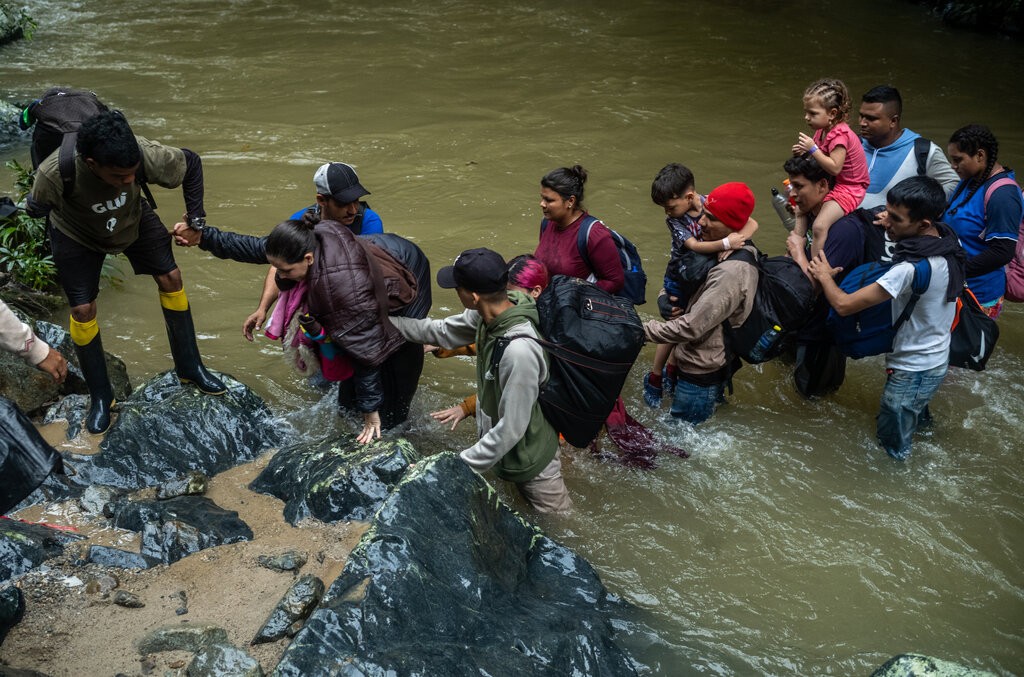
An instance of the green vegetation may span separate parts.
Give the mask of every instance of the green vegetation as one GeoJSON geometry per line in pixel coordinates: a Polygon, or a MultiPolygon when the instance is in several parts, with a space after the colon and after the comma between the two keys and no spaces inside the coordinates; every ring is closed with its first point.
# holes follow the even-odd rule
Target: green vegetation
{"type": "MultiPolygon", "coordinates": [[[[34,289],[44,291],[54,289],[56,280],[56,270],[49,249],[46,233],[45,219],[29,217],[23,210],[19,210],[0,221],[0,272],[6,273],[13,281],[34,289]]],[[[32,177],[28,170],[20,165],[16,160],[6,162],[7,167],[15,172],[16,201],[22,201],[31,187],[32,177]]]]}

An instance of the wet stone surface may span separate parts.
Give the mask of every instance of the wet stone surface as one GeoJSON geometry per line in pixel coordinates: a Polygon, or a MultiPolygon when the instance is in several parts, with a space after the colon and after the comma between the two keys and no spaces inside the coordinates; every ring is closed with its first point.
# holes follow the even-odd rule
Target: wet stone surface
{"type": "Polygon", "coordinates": [[[137,389],[119,407],[120,412],[100,445],[100,453],[93,455],[68,455],[77,473],[71,480],[80,485],[100,484],[131,490],[160,485],[195,471],[209,476],[252,460],[265,451],[279,444],[280,427],[261,398],[244,385],[227,375],[221,375],[229,391],[221,396],[204,395],[192,386],[180,384],[174,372],[165,372],[137,389]]]}
{"type": "Polygon", "coordinates": [[[142,537],[140,552],[143,556],[168,564],[201,550],[218,545],[251,540],[253,536],[252,530],[238,516],[238,512],[222,509],[206,497],[182,496],[163,501],[139,501],[123,499],[112,505],[113,526],[139,532],[142,537]]]}
{"type": "Polygon", "coordinates": [[[446,452],[418,463],[381,507],[337,580],[286,650],[274,674],[292,676],[351,672],[355,674],[534,675],[598,674],[636,675],[635,663],[615,641],[612,621],[627,615],[629,608],[605,590],[594,570],[579,556],[548,538],[498,500],[492,489],[455,455],[446,452]]]}
{"type": "Polygon", "coordinates": [[[370,518],[413,463],[422,458],[406,439],[383,439],[363,446],[349,436],[312,443],[293,445],[280,450],[264,470],[250,485],[251,490],[275,496],[285,502],[284,517],[293,525],[309,515],[326,522],[352,519],[365,520],[370,518]]]}
{"type": "Polygon", "coordinates": [[[325,589],[323,582],[315,576],[307,574],[299,577],[276,606],[254,638],[251,643],[256,644],[276,641],[289,635],[294,628],[309,615],[323,596],[325,589]]]}

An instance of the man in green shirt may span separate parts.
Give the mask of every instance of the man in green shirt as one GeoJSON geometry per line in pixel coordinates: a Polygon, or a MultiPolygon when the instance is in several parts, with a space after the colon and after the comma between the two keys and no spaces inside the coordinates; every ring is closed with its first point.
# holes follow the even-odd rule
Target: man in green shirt
{"type": "Polygon", "coordinates": [[[220,394],[226,390],[222,382],[203,367],[197,346],[191,313],[179,270],[173,258],[170,234],[142,195],[140,174],[149,182],[171,189],[182,185],[190,225],[201,229],[205,223],[201,159],[189,150],[170,147],[135,136],[120,111],[102,112],[85,121],[78,132],[73,181],[68,187],[60,176],[58,150],[40,164],[28,202],[30,216],[49,215],[51,246],[59,280],[71,306],[70,332],[92,400],[85,424],[89,432],[102,433],[109,427],[113,396],[96,319],[100,275],[106,254],[124,252],[136,274],[152,274],[158,288],[176,371],[181,381],[194,383],[203,393],[220,394]]]}

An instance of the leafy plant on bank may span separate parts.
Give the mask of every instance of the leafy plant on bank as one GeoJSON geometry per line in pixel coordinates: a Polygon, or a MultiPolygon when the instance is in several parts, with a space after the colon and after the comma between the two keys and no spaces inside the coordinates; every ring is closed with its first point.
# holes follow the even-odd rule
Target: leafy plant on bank
{"type": "MultiPolygon", "coordinates": [[[[56,282],[56,270],[47,242],[45,219],[30,217],[21,209],[0,221],[0,271],[4,272],[16,282],[36,290],[47,291],[52,289],[56,282]]],[[[16,202],[21,202],[30,189],[32,180],[31,174],[14,159],[6,163],[7,167],[15,172],[16,202]]]]}
{"type": "MultiPolygon", "coordinates": [[[[45,218],[32,218],[21,209],[0,221],[0,272],[5,273],[17,283],[38,291],[53,291],[56,287],[56,270],[50,250],[45,218]]],[[[14,159],[4,165],[14,173],[15,202],[21,204],[31,189],[34,175],[14,159]]],[[[101,274],[103,278],[116,285],[124,281],[121,272],[113,257],[106,257],[101,274]]]]}

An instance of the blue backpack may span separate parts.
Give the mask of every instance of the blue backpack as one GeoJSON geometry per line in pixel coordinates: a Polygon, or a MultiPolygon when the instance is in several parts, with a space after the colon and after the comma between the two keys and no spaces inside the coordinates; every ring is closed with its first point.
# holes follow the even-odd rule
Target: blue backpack
{"type": "MultiPolygon", "coordinates": [[[[616,295],[627,299],[636,306],[646,303],[645,293],[646,289],[647,275],[643,269],[641,260],[636,246],[629,240],[614,230],[608,228],[616,247],[623,268],[625,281],[622,290],[616,295]]],[[[595,223],[601,223],[598,219],[589,215],[585,215],[579,229],[577,239],[577,247],[580,255],[587,267],[593,270],[593,266],[588,255],[588,243],[590,231],[595,223]]],[[[542,219],[539,232],[543,233],[549,224],[548,219],[542,219]]]]}
{"type": "MultiPolygon", "coordinates": [[[[837,347],[844,355],[855,359],[892,352],[896,332],[910,316],[919,298],[928,288],[931,278],[931,267],[926,258],[913,263],[915,270],[912,285],[912,294],[905,308],[896,321],[892,321],[892,299],[886,301],[844,317],[837,314],[834,309],[830,310],[827,322],[837,347]]],[[[847,293],[852,293],[877,281],[893,266],[892,262],[870,262],[854,268],[839,284],[840,289],[847,293]]]]}

